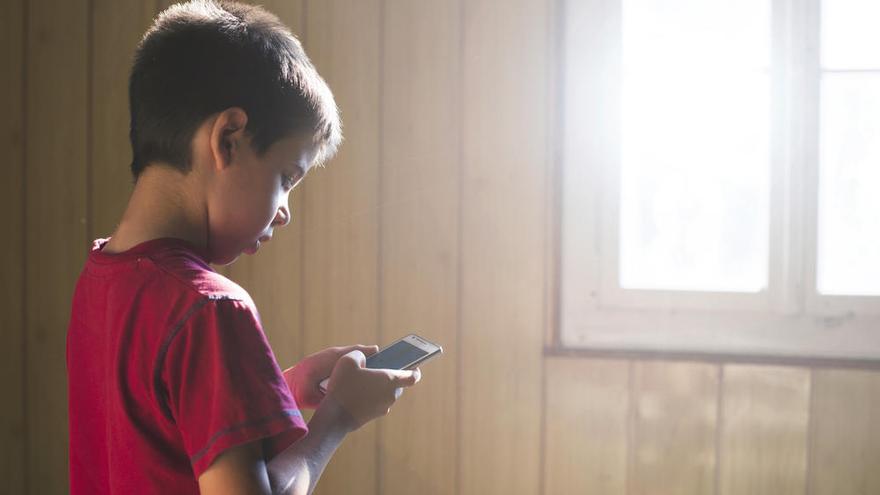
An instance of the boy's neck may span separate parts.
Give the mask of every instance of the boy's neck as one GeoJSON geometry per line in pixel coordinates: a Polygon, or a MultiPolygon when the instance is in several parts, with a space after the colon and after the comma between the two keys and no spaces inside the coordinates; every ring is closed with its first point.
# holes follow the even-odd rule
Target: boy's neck
{"type": "Polygon", "coordinates": [[[143,170],[135,185],[126,209],[110,241],[104,246],[103,251],[109,253],[120,253],[149,240],[168,237],[183,239],[200,248],[207,248],[207,209],[202,185],[195,173],[184,174],[168,166],[151,165],[143,170]]]}

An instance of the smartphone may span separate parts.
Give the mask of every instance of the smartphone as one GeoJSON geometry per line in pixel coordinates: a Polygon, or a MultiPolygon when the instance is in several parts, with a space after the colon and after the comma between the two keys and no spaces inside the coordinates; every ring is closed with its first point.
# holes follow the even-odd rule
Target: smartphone
{"type": "MultiPolygon", "coordinates": [[[[377,353],[366,358],[365,367],[373,369],[385,369],[406,370],[413,369],[422,363],[435,356],[439,355],[443,352],[442,347],[414,334],[410,334],[382,349],[377,353]]],[[[326,393],[329,378],[322,381],[319,385],[322,392],[326,393]]]]}

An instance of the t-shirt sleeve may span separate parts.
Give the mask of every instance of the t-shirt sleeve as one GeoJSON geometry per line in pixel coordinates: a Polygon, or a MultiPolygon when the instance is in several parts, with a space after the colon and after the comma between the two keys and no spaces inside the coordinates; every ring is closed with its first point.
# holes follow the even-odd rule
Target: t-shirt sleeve
{"type": "Polygon", "coordinates": [[[220,453],[234,446],[260,439],[268,439],[266,456],[268,460],[307,433],[307,427],[277,364],[254,309],[244,301],[224,299],[200,301],[185,322],[167,337],[161,371],[163,384],[167,394],[165,407],[179,430],[196,479],[200,476],[220,453]]]}

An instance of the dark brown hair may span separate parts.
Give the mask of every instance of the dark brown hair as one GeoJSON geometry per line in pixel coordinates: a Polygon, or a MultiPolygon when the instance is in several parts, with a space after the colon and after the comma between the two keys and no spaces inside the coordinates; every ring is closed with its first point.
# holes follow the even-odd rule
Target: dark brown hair
{"type": "Polygon", "coordinates": [[[130,138],[133,155],[131,170],[135,180],[148,164],[163,161],[187,173],[191,166],[191,141],[197,128],[207,117],[231,107],[240,107],[248,114],[246,131],[258,155],[264,153],[273,143],[296,132],[308,132],[313,135],[317,151],[316,162],[321,163],[332,156],[341,140],[341,124],[333,95],[308,58],[298,40],[276,16],[260,7],[224,1],[195,0],[172,6],[160,13],[137,47],[129,82],[129,98],[131,117],[130,138]]]}

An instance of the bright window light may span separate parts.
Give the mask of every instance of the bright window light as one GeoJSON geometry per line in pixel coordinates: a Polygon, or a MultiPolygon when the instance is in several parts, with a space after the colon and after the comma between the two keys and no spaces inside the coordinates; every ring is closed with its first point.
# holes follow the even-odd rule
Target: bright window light
{"type": "Polygon", "coordinates": [[[880,3],[875,0],[822,0],[821,5],[820,37],[821,43],[821,61],[824,69],[880,69],[880,52],[877,48],[880,44],[880,31],[876,28],[880,18],[880,3]]]}
{"type": "Polygon", "coordinates": [[[822,2],[820,108],[818,243],[817,289],[821,294],[842,295],[880,295],[880,138],[880,49],[880,33],[875,26],[880,14],[880,3],[870,1],[834,0],[822,2]]]}
{"type": "Polygon", "coordinates": [[[770,157],[770,0],[624,0],[622,7],[622,107],[620,213],[620,286],[627,289],[758,292],[768,285],[768,244],[770,157]]]}

